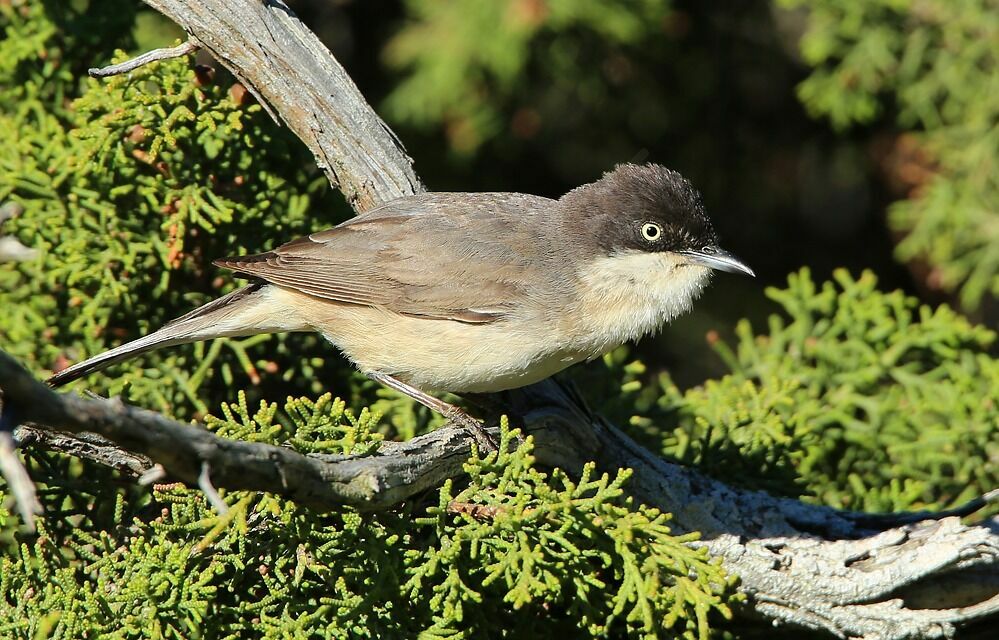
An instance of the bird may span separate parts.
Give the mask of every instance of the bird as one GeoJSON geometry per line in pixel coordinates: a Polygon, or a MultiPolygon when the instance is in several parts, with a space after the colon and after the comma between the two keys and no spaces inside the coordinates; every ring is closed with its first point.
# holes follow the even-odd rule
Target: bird
{"type": "Polygon", "coordinates": [[[519,193],[426,192],[394,199],[334,227],[292,241],[261,254],[222,258],[213,263],[251,282],[172,321],[156,331],[59,371],[47,381],[55,387],[155,349],[210,339],[279,332],[310,331],[319,333],[368,377],[406,395],[472,431],[481,446],[491,446],[477,419],[438,397],[439,393],[485,394],[526,386],[658,330],[666,323],[689,309],[717,270],[754,276],[753,269],[721,248],[698,191],[679,173],[655,163],[621,165],[555,199],[519,193]]]}

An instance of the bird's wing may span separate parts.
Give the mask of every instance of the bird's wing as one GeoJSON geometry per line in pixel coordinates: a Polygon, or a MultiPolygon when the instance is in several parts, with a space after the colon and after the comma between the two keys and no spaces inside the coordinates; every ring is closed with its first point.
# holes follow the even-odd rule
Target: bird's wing
{"type": "Polygon", "coordinates": [[[401,314],[471,323],[490,323],[513,312],[528,294],[526,285],[541,267],[540,229],[529,220],[554,202],[543,198],[514,194],[431,193],[399,199],[331,229],[300,238],[267,253],[217,260],[217,265],[320,298],[338,302],[384,308],[401,314]]]}

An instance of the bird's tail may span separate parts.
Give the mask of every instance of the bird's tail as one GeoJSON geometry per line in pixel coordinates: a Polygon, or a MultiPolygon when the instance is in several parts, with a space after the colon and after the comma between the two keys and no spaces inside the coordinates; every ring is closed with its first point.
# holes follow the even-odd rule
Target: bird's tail
{"type": "Polygon", "coordinates": [[[281,318],[282,313],[274,313],[268,304],[273,287],[260,283],[254,283],[223,296],[172,321],[153,333],[124,344],[60,371],[47,380],[50,386],[57,387],[96,371],[102,370],[111,365],[159,348],[217,338],[250,335],[262,333],[303,329],[290,322],[290,318],[281,318]]]}

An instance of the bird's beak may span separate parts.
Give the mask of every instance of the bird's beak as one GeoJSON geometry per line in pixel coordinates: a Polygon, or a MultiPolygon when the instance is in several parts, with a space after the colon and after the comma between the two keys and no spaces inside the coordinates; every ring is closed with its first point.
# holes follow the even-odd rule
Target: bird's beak
{"type": "Polygon", "coordinates": [[[707,267],[712,269],[734,273],[742,273],[755,278],[755,272],[748,266],[740,260],[731,254],[716,247],[706,247],[702,250],[698,251],[685,251],[680,254],[686,258],[689,263],[707,267]]]}

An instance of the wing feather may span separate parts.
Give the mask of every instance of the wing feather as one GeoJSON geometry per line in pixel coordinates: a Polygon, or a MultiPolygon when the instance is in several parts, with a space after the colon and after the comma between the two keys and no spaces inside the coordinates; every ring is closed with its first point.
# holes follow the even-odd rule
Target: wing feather
{"type": "Polygon", "coordinates": [[[472,323],[491,323],[515,312],[528,294],[527,281],[536,282],[536,270],[543,268],[543,231],[529,219],[554,203],[548,199],[517,194],[432,193],[399,199],[333,228],[300,238],[266,253],[216,260],[216,265],[333,302],[379,307],[407,315],[472,323]]]}

